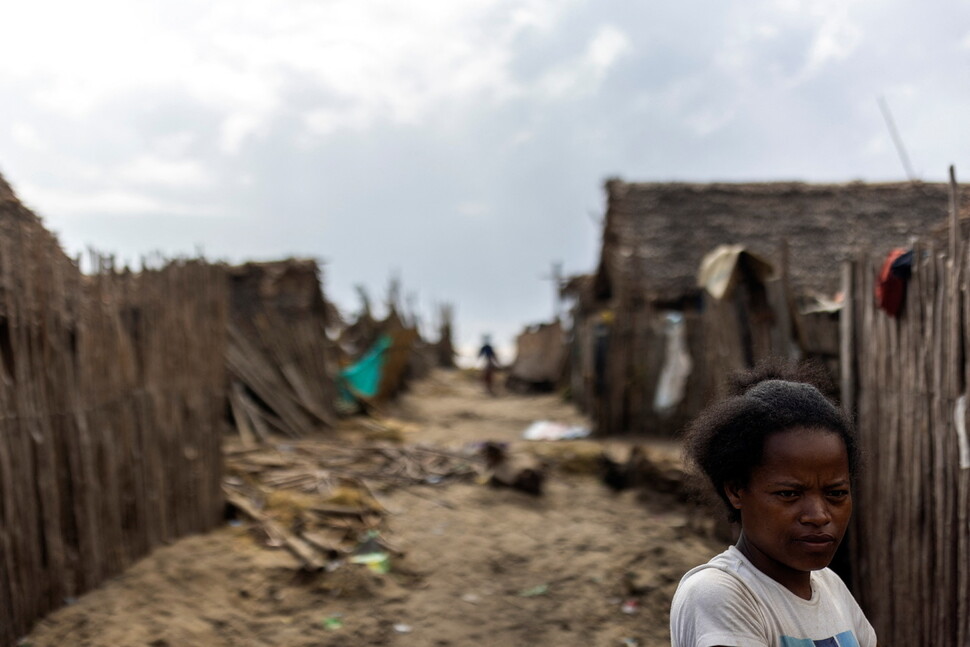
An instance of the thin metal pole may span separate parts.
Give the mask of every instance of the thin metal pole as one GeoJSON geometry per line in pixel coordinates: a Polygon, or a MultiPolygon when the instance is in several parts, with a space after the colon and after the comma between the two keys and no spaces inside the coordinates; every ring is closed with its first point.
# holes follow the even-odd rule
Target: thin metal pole
{"type": "Polygon", "coordinates": [[[887,103],[883,97],[879,97],[878,102],[900,159],[907,177],[911,181],[915,181],[916,178],[911,166],[900,136],[896,127],[887,103]]]}

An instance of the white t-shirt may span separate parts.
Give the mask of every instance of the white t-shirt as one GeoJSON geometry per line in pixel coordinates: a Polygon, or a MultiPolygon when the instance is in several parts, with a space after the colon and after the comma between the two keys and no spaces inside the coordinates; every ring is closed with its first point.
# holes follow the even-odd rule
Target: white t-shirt
{"type": "Polygon", "coordinates": [[[670,619],[672,647],[711,647],[719,645],[727,647],[877,647],[875,632],[842,580],[828,568],[811,573],[812,598],[806,601],[760,571],[734,546],[684,575],[673,598],[670,619]]]}

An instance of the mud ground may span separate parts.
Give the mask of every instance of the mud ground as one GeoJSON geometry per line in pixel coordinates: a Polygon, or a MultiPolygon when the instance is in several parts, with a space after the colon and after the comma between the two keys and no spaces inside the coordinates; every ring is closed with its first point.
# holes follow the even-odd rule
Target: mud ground
{"type": "MultiPolygon", "coordinates": [[[[259,545],[244,524],[185,539],[154,552],[125,573],[41,621],[20,644],[33,646],[295,646],[392,645],[407,647],[557,645],[658,647],[670,643],[667,625],[670,598],[682,573],[723,549],[722,543],[710,538],[696,509],[670,496],[649,491],[613,493],[588,470],[551,468],[544,495],[538,498],[512,490],[494,489],[474,482],[399,489],[379,494],[380,501],[390,512],[385,537],[406,554],[392,562],[390,573],[378,574],[360,565],[314,575],[300,573],[291,555],[259,545]]],[[[503,393],[491,398],[465,373],[439,372],[415,386],[386,414],[410,422],[402,442],[433,444],[455,448],[483,440],[509,441],[516,452],[548,452],[555,443],[538,444],[520,440],[523,430],[534,420],[546,419],[572,424],[587,422],[557,395],[523,396],[503,393]]],[[[630,441],[596,443],[621,458],[630,441]]],[[[676,444],[652,442],[652,450],[676,455],[676,444]]]]}

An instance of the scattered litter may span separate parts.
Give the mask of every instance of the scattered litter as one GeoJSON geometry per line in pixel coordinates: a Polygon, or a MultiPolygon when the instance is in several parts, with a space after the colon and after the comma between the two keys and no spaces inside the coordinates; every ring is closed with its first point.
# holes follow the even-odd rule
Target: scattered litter
{"type": "Polygon", "coordinates": [[[622,641],[622,645],[625,647],[639,647],[639,641],[633,638],[624,638],[622,641]]]}
{"type": "Polygon", "coordinates": [[[472,593],[466,593],[461,596],[461,600],[467,603],[472,604],[477,604],[481,601],[481,597],[479,595],[472,593]]]}
{"type": "Polygon", "coordinates": [[[623,602],[621,606],[621,611],[625,614],[632,615],[638,612],[640,605],[638,600],[630,599],[623,602]]]}
{"type": "Polygon", "coordinates": [[[323,620],[321,624],[325,629],[329,631],[341,629],[343,626],[343,622],[340,616],[335,614],[328,617],[323,620]]]}
{"type": "Polygon", "coordinates": [[[519,596],[524,597],[533,597],[545,595],[548,592],[549,588],[547,584],[542,584],[523,590],[519,592],[519,596]]]}
{"type": "Polygon", "coordinates": [[[390,572],[391,568],[390,556],[384,552],[375,552],[355,555],[350,558],[351,563],[364,564],[372,571],[379,574],[385,574],[390,572]]]}
{"type": "MultiPolygon", "coordinates": [[[[404,554],[400,549],[396,548],[383,538],[379,531],[375,530],[369,530],[363,536],[353,551],[354,555],[360,558],[354,563],[362,563],[369,564],[373,563],[386,564],[389,571],[390,563],[390,556],[402,557],[404,554]]],[[[378,572],[386,572],[388,571],[382,570],[378,572]]]]}
{"type": "Polygon", "coordinates": [[[546,420],[541,420],[532,423],[524,432],[523,438],[527,440],[564,440],[584,438],[590,435],[591,429],[579,426],[571,426],[546,420]]]}
{"type": "Polygon", "coordinates": [[[407,624],[400,623],[392,625],[394,629],[397,633],[406,634],[413,632],[413,627],[407,624]]]}
{"type": "Polygon", "coordinates": [[[486,468],[482,476],[482,480],[489,485],[509,487],[537,496],[542,494],[545,477],[544,466],[533,457],[512,456],[508,451],[507,444],[488,441],[481,445],[480,453],[484,459],[486,468]]]}

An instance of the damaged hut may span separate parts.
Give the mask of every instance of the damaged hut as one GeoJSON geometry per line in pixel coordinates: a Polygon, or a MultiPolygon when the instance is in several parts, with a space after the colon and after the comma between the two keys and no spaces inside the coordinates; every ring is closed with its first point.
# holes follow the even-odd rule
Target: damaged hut
{"type": "Polygon", "coordinates": [[[607,205],[600,259],[595,274],[568,282],[564,291],[574,299],[570,357],[570,389],[578,404],[594,418],[597,433],[639,432],[673,434],[716,393],[727,370],[751,364],[764,355],[815,356],[834,362],[838,352],[832,310],[802,316],[795,303],[805,295],[834,297],[840,288],[841,261],[861,248],[884,249],[906,245],[912,236],[947,217],[948,187],[942,184],[907,183],[814,185],[794,182],[735,184],[633,183],[611,180],[606,183],[607,205]],[[719,269],[699,278],[705,256],[719,269]],[[829,332],[808,331],[817,322],[829,332]]]}
{"type": "MultiPolygon", "coordinates": [[[[362,286],[357,287],[361,302],[361,309],[350,324],[340,332],[337,343],[341,368],[337,376],[338,390],[338,408],[349,413],[367,409],[390,400],[406,388],[410,381],[424,376],[439,363],[441,345],[428,343],[421,337],[418,318],[412,306],[409,311],[402,307],[400,296],[400,282],[396,277],[391,280],[386,303],[387,313],[383,319],[374,318],[369,296],[362,286]]],[[[448,338],[447,345],[450,350],[450,318],[447,318],[448,338]]]]}
{"type": "Polygon", "coordinates": [[[298,438],[335,425],[334,349],[326,331],[333,315],[322,293],[318,264],[313,259],[289,259],[275,262],[252,262],[229,269],[230,314],[227,365],[230,381],[231,411],[237,428],[244,441],[266,438],[272,432],[298,438]]]}

